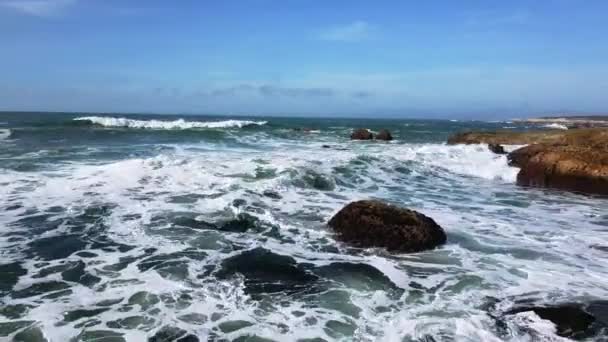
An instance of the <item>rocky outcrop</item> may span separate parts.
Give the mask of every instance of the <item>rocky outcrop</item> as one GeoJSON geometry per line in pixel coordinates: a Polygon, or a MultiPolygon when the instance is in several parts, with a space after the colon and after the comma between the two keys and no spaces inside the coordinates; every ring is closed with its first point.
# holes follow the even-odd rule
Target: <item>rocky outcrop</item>
{"type": "Polygon", "coordinates": [[[447,239],[444,231],[433,219],[415,211],[397,207],[373,200],[365,200],[350,203],[342,209],[327,223],[337,234],[338,239],[359,247],[384,247],[391,251],[406,252],[416,252],[434,248],[445,243],[447,239]]]}
{"type": "Polygon", "coordinates": [[[393,140],[393,138],[390,132],[391,131],[385,130],[387,129],[383,129],[379,131],[375,138],[376,140],[380,140],[389,141],[393,140]]]}
{"type": "Polygon", "coordinates": [[[608,146],[608,130],[600,128],[592,128],[588,129],[556,130],[529,131],[525,132],[502,131],[488,132],[470,132],[458,133],[448,138],[447,144],[492,144],[513,145],[548,144],[573,145],[582,146],[608,146]]]}
{"type": "Polygon", "coordinates": [[[502,145],[498,144],[488,144],[488,149],[492,152],[496,154],[505,154],[507,153],[502,145]]]}
{"type": "Polygon", "coordinates": [[[582,129],[551,131],[513,132],[502,131],[496,132],[473,132],[456,134],[447,141],[451,144],[478,144],[482,143],[498,144],[529,145],[509,153],[508,157],[510,165],[521,168],[517,178],[517,184],[525,186],[547,187],[594,194],[608,195],[608,129],[592,128],[594,129],[582,129]]]}
{"type": "Polygon", "coordinates": [[[353,140],[371,140],[373,139],[373,135],[369,130],[365,129],[357,129],[351,134],[350,138],[353,140]]]}
{"type": "Polygon", "coordinates": [[[571,145],[537,144],[521,148],[511,153],[508,157],[511,165],[521,167],[517,177],[517,183],[524,186],[547,187],[594,194],[608,195],[608,151],[591,147],[571,145]]]}
{"type": "Polygon", "coordinates": [[[554,143],[563,140],[566,135],[568,135],[569,131],[559,130],[544,130],[546,131],[522,132],[505,131],[487,132],[470,132],[458,133],[450,137],[447,142],[449,144],[492,144],[515,145],[523,145],[539,143],[554,143]]]}

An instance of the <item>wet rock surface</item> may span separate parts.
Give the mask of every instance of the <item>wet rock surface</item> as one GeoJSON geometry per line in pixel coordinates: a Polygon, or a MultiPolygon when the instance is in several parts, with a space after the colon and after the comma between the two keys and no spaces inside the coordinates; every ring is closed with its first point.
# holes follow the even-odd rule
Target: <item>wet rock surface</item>
{"type": "Polygon", "coordinates": [[[394,139],[393,138],[390,132],[386,129],[381,129],[375,137],[376,140],[390,141],[394,139]]]}
{"type": "Polygon", "coordinates": [[[496,154],[505,154],[507,153],[502,145],[498,144],[488,144],[488,149],[492,152],[496,154]]]}
{"type": "Polygon", "coordinates": [[[557,334],[560,336],[578,340],[583,339],[599,339],[603,340],[608,339],[608,301],[594,301],[587,304],[567,303],[558,305],[538,306],[517,306],[505,313],[511,315],[526,312],[533,312],[542,319],[550,321],[555,325],[557,334]]]}
{"type": "Polygon", "coordinates": [[[524,186],[543,187],[560,189],[593,194],[608,195],[608,129],[594,128],[552,131],[512,132],[505,131],[489,132],[470,132],[456,134],[448,139],[448,144],[476,144],[487,143],[492,151],[500,144],[527,145],[508,154],[509,164],[521,168],[517,178],[517,184],[524,186]]]}
{"type": "Polygon", "coordinates": [[[367,129],[357,129],[350,135],[351,140],[372,140],[374,137],[372,133],[367,129]]]}
{"type": "Polygon", "coordinates": [[[404,252],[416,252],[434,248],[446,242],[447,238],[443,229],[432,219],[415,211],[401,208],[378,201],[372,200],[365,200],[350,203],[335,215],[328,224],[337,234],[338,239],[359,247],[384,247],[391,251],[404,252]]]}

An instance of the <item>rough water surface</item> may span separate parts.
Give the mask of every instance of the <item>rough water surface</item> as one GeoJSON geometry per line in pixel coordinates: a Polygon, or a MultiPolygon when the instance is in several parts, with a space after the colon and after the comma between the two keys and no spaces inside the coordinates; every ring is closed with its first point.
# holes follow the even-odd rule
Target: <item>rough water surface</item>
{"type": "Polygon", "coordinates": [[[522,124],[409,120],[234,118],[0,113],[0,340],[29,341],[545,341],[561,341],[556,326],[529,311],[496,317],[521,299],[548,305],[567,302],[584,303],[608,298],[608,203],[606,199],[556,191],[515,187],[516,169],[507,166],[505,156],[492,154],[485,145],[449,146],[443,143],[452,132],[476,129],[527,129],[522,124]],[[448,243],[436,250],[411,254],[391,254],[381,249],[356,249],[336,241],[325,222],[350,201],[370,198],[384,200],[429,215],[447,231],[448,243]],[[349,141],[352,128],[389,129],[396,139],[390,142],[349,141]]]}

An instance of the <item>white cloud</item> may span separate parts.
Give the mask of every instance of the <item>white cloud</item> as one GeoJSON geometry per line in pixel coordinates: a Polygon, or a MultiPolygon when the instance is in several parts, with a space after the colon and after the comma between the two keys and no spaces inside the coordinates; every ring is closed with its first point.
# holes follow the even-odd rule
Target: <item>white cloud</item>
{"type": "Polygon", "coordinates": [[[366,40],[372,37],[374,29],[370,24],[364,21],[356,21],[346,25],[332,27],[320,33],[319,38],[323,40],[334,41],[351,42],[355,42],[359,41],[366,40]]]}
{"type": "Polygon", "coordinates": [[[5,1],[0,0],[0,6],[18,11],[25,14],[42,17],[52,17],[60,14],[69,6],[75,3],[77,0],[3,0],[5,1]]]}

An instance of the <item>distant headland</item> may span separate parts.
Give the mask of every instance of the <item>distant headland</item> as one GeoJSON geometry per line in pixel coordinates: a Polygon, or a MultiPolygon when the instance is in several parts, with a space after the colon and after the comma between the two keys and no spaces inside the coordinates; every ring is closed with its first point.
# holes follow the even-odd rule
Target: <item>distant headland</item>
{"type": "Polygon", "coordinates": [[[548,116],[535,118],[519,119],[512,120],[518,122],[542,123],[551,124],[558,124],[563,125],[569,128],[580,128],[603,127],[608,127],[608,114],[604,115],[578,115],[548,116]]]}

